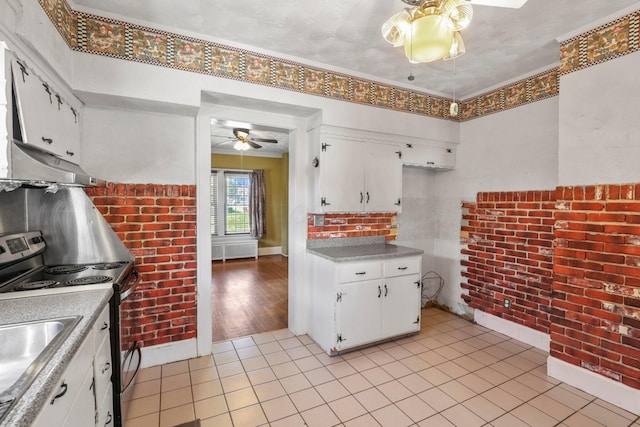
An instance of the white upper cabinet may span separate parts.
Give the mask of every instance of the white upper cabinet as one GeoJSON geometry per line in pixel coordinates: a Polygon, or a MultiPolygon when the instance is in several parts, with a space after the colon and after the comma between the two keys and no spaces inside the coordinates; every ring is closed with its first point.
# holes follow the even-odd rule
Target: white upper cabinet
{"type": "Polygon", "coordinates": [[[316,174],[312,207],[317,212],[401,212],[402,204],[402,165],[418,166],[438,170],[454,169],[455,165],[456,142],[432,141],[425,139],[323,125],[317,131],[315,157],[312,161],[316,174]]]}
{"type": "MultiPolygon", "coordinates": [[[[36,74],[34,70],[21,60],[13,59],[12,64],[13,87],[15,91],[15,104],[17,109],[22,143],[37,147],[74,163],[79,163],[80,152],[80,134],[79,107],[75,107],[50,83],[36,74]]],[[[19,136],[14,133],[14,139],[19,136]]]]}
{"type": "Polygon", "coordinates": [[[319,186],[320,192],[320,206],[324,212],[399,212],[401,208],[402,182],[402,164],[400,158],[400,151],[398,147],[390,144],[356,140],[334,136],[324,136],[321,141],[322,146],[319,158],[320,168],[319,186]]]}
{"type": "Polygon", "coordinates": [[[456,159],[455,147],[450,145],[430,145],[414,144],[408,143],[402,149],[403,156],[402,163],[409,166],[417,166],[435,169],[455,169],[456,159]]]}

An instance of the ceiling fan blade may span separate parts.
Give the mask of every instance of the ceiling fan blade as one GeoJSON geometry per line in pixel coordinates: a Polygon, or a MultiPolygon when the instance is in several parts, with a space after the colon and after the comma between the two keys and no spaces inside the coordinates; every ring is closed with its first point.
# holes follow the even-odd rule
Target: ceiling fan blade
{"type": "Polygon", "coordinates": [[[247,142],[246,143],[250,145],[252,148],[257,149],[261,148],[261,145],[257,144],[251,140],[247,140],[247,142]]]}
{"type": "Polygon", "coordinates": [[[473,5],[478,5],[499,7],[512,8],[521,8],[528,0],[467,0],[473,5]]]}
{"type": "Polygon", "coordinates": [[[274,139],[256,138],[251,138],[250,140],[255,142],[272,143],[278,143],[278,140],[274,139]]]}

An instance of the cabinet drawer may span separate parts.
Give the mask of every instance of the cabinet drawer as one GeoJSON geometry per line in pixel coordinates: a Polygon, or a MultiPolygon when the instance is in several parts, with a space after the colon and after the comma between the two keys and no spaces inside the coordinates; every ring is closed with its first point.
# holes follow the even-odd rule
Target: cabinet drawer
{"type": "Polygon", "coordinates": [[[95,391],[98,403],[99,401],[100,403],[111,381],[112,372],[112,368],[110,346],[110,340],[106,336],[97,352],[96,352],[94,360],[94,365],[95,391]]]}
{"type": "Polygon", "coordinates": [[[97,352],[104,341],[105,337],[109,338],[110,324],[110,319],[109,304],[103,310],[96,321],[94,325],[95,344],[94,351],[97,352]]]}
{"type": "Polygon", "coordinates": [[[338,283],[344,283],[377,279],[382,277],[382,270],[380,262],[364,262],[360,263],[349,263],[338,265],[338,283]]]}
{"type": "Polygon", "coordinates": [[[109,386],[102,401],[99,407],[98,414],[98,420],[97,427],[110,427],[114,425],[113,414],[113,408],[112,387],[110,382],[109,386]]]}
{"type": "Polygon", "coordinates": [[[420,273],[421,265],[421,261],[419,257],[412,258],[400,258],[389,260],[384,262],[384,277],[391,277],[411,274],[420,273]]]}

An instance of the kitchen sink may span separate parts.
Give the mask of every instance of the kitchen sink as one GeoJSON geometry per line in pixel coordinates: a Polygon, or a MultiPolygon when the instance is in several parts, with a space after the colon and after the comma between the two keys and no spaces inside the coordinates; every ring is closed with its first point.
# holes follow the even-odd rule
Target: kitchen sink
{"type": "Polygon", "coordinates": [[[80,320],[82,316],[74,316],[3,325],[0,327],[0,420],[13,403],[23,394],[38,374],[56,352],[80,320]]]}

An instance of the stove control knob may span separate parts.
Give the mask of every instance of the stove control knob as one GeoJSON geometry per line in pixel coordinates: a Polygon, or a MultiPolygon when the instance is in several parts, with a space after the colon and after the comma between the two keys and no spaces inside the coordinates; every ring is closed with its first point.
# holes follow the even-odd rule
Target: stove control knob
{"type": "Polygon", "coordinates": [[[44,238],[41,236],[36,236],[32,238],[31,241],[32,244],[36,244],[40,243],[44,241],[44,238]]]}

